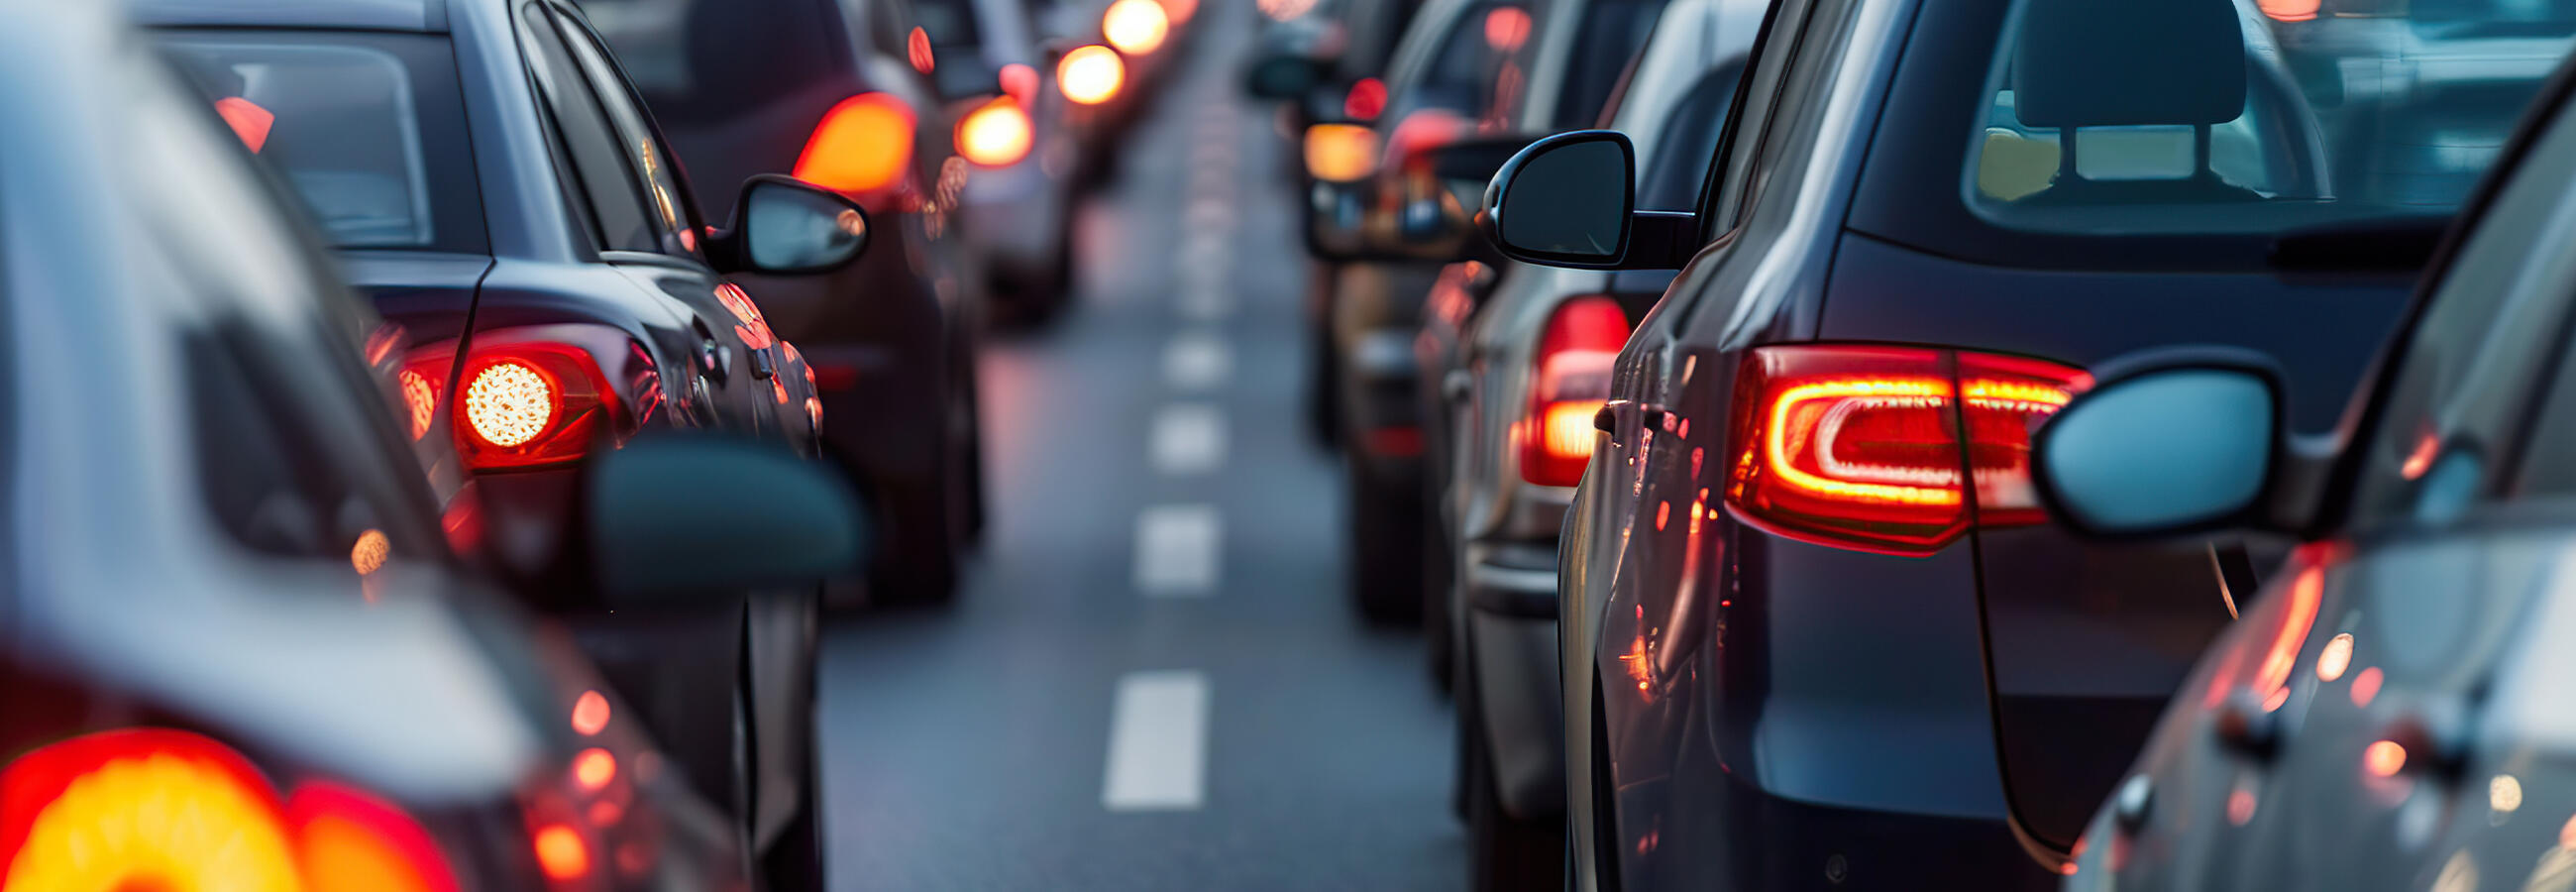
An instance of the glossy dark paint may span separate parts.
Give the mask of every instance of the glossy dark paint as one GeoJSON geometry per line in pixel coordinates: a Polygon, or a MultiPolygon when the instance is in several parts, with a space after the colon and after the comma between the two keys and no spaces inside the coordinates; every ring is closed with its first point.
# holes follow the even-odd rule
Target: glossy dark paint
{"type": "MultiPolygon", "coordinates": [[[[377,300],[378,313],[410,330],[413,347],[461,337],[468,351],[476,334],[538,325],[575,325],[615,332],[643,348],[660,372],[663,403],[643,418],[643,429],[708,429],[750,435],[810,455],[816,450],[799,373],[787,400],[776,399],[771,382],[754,374],[750,350],[714,289],[727,280],[700,257],[597,250],[568,203],[570,195],[518,35],[520,17],[532,8],[549,8],[577,29],[580,13],[550,0],[433,0],[455,55],[491,251],[490,257],[376,251],[346,251],[354,283],[377,300]]],[[[524,600],[561,618],[704,794],[737,809],[753,848],[766,848],[800,802],[810,802],[804,741],[811,741],[812,636],[779,631],[812,628],[814,595],[711,598],[703,608],[639,616],[597,592],[578,547],[575,468],[484,473],[476,480],[487,560],[511,579],[524,600]],[[740,752],[753,739],[784,750],[740,752]],[[746,716],[750,727],[736,733],[737,716],[746,716]],[[774,774],[801,780],[763,782],[774,774]]],[[[276,29],[353,29],[377,24],[372,7],[325,8],[242,0],[232,4],[200,4],[157,26],[209,21],[276,29]]],[[[772,368],[793,370],[780,347],[772,346],[772,368]]],[[[703,231],[705,221],[683,206],[682,215],[703,231]]],[[[449,416],[444,386],[437,417],[449,416]]],[[[639,393],[621,393],[635,411],[639,393]]]]}
{"type": "MultiPolygon", "coordinates": [[[[1981,530],[1927,558],[1895,557],[1794,542],[1745,524],[1722,504],[1735,373],[1748,348],[1772,343],[1890,340],[2041,357],[2080,366],[2152,344],[2217,340],[2273,353],[2307,389],[2348,390],[2406,302],[2402,276],[2284,276],[2262,271],[2144,274],[2116,266],[2036,271],[1954,262],[1843,229],[1871,188],[1921,189],[1921,180],[1863,180],[1863,172],[1893,165],[1955,181],[1966,139],[1934,159],[1890,159],[1886,129],[1932,125],[1955,134],[1974,113],[1908,92],[1933,64],[1984,66],[2003,4],[1972,0],[1786,0],[1776,7],[1717,164],[1709,203],[1743,213],[1705,226],[1713,239],[1640,326],[1616,368],[1612,417],[1567,523],[1562,580],[1568,715],[1596,714],[1595,727],[1569,730],[1578,871],[1601,888],[1686,888],[1720,878],[1843,877],[1845,888],[2046,887],[2080,817],[2105,794],[2197,651],[2227,620],[2205,546],[2158,551],[2083,545],[2048,529],[1981,530]],[[1751,172],[1728,162],[1755,145],[1766,146],[1751,172]]],[[[2338,404],[2330,396],[2293,408],[2302,431],[2330,427],[2338,404]]]]}
{"type": "MultiPolygon", "coordinates": [[[[871,206],[872,246],[858,261],[834,273],[803,277],[739,276],[739,283],[758,300],[774,331],[802,351],[820,377],[824,448],[871,495],[884,539],[868,578],[870,593],[883,598],[945,597],[954,586],[956,554],[979,533],[982,499],[974,353],[985,311],[983,274],[963,244],[957,190],[974,174],[952,146],[953,121],[929,79],[885,47],[902,45],[903,32],[888,34],[900,5],[879,9],[877,0],[775,0],[792,6],[821,34],[851,34],[851,40],[826,40],[826,66],[777,95],[736,95],[685,101],[647,91],[645,97],[690,176],[696,204],[715,220],[732,214],[738,182],[756,174],[789,174],[816,125],[836,103],[866,92],[883,92],[900,100],[917,115],[911,171],[894,195],[871,206]]],[[[760,33],[756,23],[738,25],[727,35],[740,44],[721,64],[758,65],[762,58],[749,48],[779,37],[760,33]]],[[[649,35],[612,33],[611,47],[649,35]]],[[[835,605],[851,603],[836,587],[835,605]]]]}

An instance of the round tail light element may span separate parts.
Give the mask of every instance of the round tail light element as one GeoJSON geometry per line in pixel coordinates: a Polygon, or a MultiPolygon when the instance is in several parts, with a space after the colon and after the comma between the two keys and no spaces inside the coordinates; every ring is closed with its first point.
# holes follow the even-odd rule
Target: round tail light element
{"type": "Polygon", "coordinates": [[[1168,14],[1161,4],[1152,0],[1115,0],[1104,13],[1102,31],[1106,40],[1119,51],[1131,56],[1139,56],[1153,52],[1166,41],[1170,23],[1168,14]]]}
{"type": "Polygon", "coordinates": [[[525,444],[547,430],[557,411],[557,392],[551,382],[535,368],[517,361],[506,360],[489,365],[478,371],[468,385],[463,398],[464,411],[474,434],[488,443],[505,448],[525,444]]]}
{"type": "Polygon", "coordinates": [[[1018,162],[1028,155],[1033,144],[1033,131],[1029,118],[1017,100],[1004,95],[976,108],[961,119],[957,126],[957,143],[960,153],[969,161],[988,167],[1004,167],[1018,162]]]}
{"type": "Polygon", "coordinates": [[[1123,86],[1124,64],[1117,52],[1106,46],[1094,44],[1077,48],[1067,53],[1059,63],[1057,72],[1059,87],[1068,100],[1083,105],[1097,105],[1113,99],[1123,86]]]}

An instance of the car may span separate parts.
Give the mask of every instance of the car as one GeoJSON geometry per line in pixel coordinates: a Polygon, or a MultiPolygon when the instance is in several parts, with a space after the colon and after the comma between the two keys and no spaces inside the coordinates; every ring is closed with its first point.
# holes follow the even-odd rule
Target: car
{"type": "Polygon", "coordinates": [[[2274,358],[2237,349],[2173,347],[2106,362],[2095,382],[2036,434],[2033,479],[2054,518],[2085,535],[2152,541],[2226,533],[2279,537],[2293,543],[2291,563],[2249,599],[2244,615],[2200,660],[2130,771],[2087,825],[2065,889],[2227,890],[2261,888],[2556,888],[2566,883],[2576,780],[2568,775],[2564,660],[2576,603],[2576,565],[2569,562],[2570,437],[2576,437],[2576,365],[2568,363],[2571,273],[2557,258],[2576,176],[2576,116],[2569,113],[2571,78],[2563,71],[2549,86],[2419,290],[2422,296],[2349,406],[2353,424],[2315,442],[2293,443],[2277,418],[2304,382],[2280,373],[2274,358]]]}
{"type": "Polygon", "coordinates": [[[2347,393],[2400,315],[2434,238],[2540,81],[2520,60],[2382,79],[2378,50],[2332,67],[2375,86],[2323,107],[2304,91],[2266,14],[2223,0],[2141,7],[2087,0],[1784,0],[1770,14],[1694,212],[1635,212],[1627,194],[1633,146],[1614,132],[1565,133],[1533,144],[1496,174],[1482,220],[1506,255],[1579,268],[1683,268],[1622,348],[1558,551],[1570,842],[1583,888],[1651,888],[1688,883],[1918,885],[1931,864],[1942,883],[2024,888],[2054,885],[2092,811],[2119,781],[2158,713],[2267,559],[2259,544],[2221,537],[2184,553],[2083,542],[2048,526],[2028,483],[2028,424],[2055,413],[2106,359],[2162,344],[2217,342],[2275,355],[2302,398],[2284,417],[2299,436],[2331,429],[2347,393]]]}
{"type": "MultiPolygon", "coordinates": [[[[1424,631],[1458,701],[1462,799],[1467,805],[1477,889],[1557,881],[1559,848],[1543,845],[1563,835],[1564,729],[1555,661],[1558,535],[1575,486],[1591,453],[1592,420],[1608,395],[1610,365],[1629,334],[1629,321],[1644,316],[1673,278],[1669,270],[1599,271],[1468,261],[1443,274],[1416,340],[1431,516],[1431,559],[1450,563],[1434,572],[1424,631]]],[[[1637,207],[1678,210],[1692,207],[1766,4],[1758,0],[1673,0],[1657,17],[1599,119],[1638,140],[1637,207]]]]}
{"type": "Polygon", "coordinates": [[[913,9],[937,61],[932,74],[941,96],[951,98],[958,153],[973,164],[957,205],[961,228],[985,274],[994,316],[1003,321],[1038,323],[1063,311],[1074,287],[1073,215],[1080,197],[1076,176],[1084,165],[1085,149],[1074,121],[1075,105],[1046,73],[1054,71],[1065,51],[1038,33],[1027,6],[1018,0],[916,0],[913,9]]]}
{"type": "MultiPolygon", "coordinates": [[[[1396,249],[1396,218],[1408,208],[1438,210],[1446,189],[1438,180],[1383,171],[1393,159],[1426,157],[1425,151],[1467,135],[1475,122],[1496,115],[1509,97],[1498,94],[1504,69],[1530,43],[1530,7],[1493,0],[1429,0],[1413,18],[1387,64],[1385,105],[1373,126],[1334,124],[1307,128],[1303,150],[1316,181],[1305,208],[1309,252],[1310,380],[1306,398],[1310,427],[1342,452],[1349,521],[1348,591],[1358,612],[1375,622],[1416,622],[1423,599],[1421,437],[1412,401],[1411,331],[1448,247],[1396,249]]],[[[1247,78],[1259,96],[1302,101],[1321,72],[1311,58],[1284,56],[1265,60],[1247,78]]],[[[1462,234],[1433,232],[1425,240],[1456,245],[1462,234]]]]}
{"type": "MultiPolygon", "coordinates": [[[[187,79],[122,22],[120,5],[0,0],[0,108],[21,125],[0,138],[0,355],[11,368],[0,414],[9,453],[6,584],[0,604],[0,886],[11,888],[609,889],[750,888],[741,827],[675,771],[625,701],[553,627],[533,622],[452,544],[437,495],[416,461],[393,324],[332,277],[335,264],[292,196],[260,169],[187,79]]],[[[810,580],[856,559],[864,531],[846,487],[774,445],[645,439],[594,465],[576,486],[586,501],[618,506],[687,498],[741,522],[741,535],[796,542],[794,549],[668,550],[699,532],[669,511],[626,512],[581,537],[602,579],[654,579],[684,560],[693,584],[810,580]],[[701,493],[673,472],[714,475],[735,487],[701,493]]],[[[712,597],[704,588],[622,586],[640,611],[712,597]]]]}
{"type": "Polygon", "coordinates": [[[833,586],[826,607],[837,610],[880,604],[940,604],[954,598],[961,558],[982,532],[986,505],[975,355],[985,321],[987,284],[966,243],[957,199],[976,172],[955,144],[945,101],[931,78],[939,60],[903,0],[588,0],[584,4],[697,183],[692,201],[722,218],[737,202],[725,184],[764,174],[789,175],[849,196],[869,209],[882,245],[858,263],[826,276],[742,276],[775,334],[796,344],[818,377],[825,453],[851,470],[879,512],[883,539],[862,586],[833,586]]]}
{"type": "MultiPolygon", "coordinates": [[[[398,329],[380,349],[400,359],[411,438],[462,548],[502,573],[528,605],[563,621],[694,785],[749,823],[755,851],[786,875],[812,873],[820,832],[811,753],[818,593],[809,587],[752,590],[652,612],[598,595],[580,547],[579,476],[594,457],[640,435],[669,430],[721,431],[764,440],[783,453],[815,455],[820,411],[804,359],[765,324],[762,308],[731,277],[741,273],[805,274],[837,268],[868,248],[867,214],[844,197],[781,177],[751,177],[726,228],[710,228],[694,210],[680,165],[576,8],[553,2],[426,0],[343,6],[281,5],[253,0],[195,0],[137,6],[136,11],[252,149],[306,201],[351,280],[398,329]],[[799,240],[771,248],[745,239],[756,228],[799,240]]],[[[655,505],[716,543],[738,535],[716,514],[682,500],[655,505]]],[[[689,479],[705,495],[725,484],[689,479]]]]}

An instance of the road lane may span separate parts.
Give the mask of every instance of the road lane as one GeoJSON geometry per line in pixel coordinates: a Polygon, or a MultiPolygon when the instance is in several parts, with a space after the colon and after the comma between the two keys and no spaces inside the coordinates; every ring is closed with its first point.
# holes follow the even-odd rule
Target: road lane
{"type": "Polygon", "coordinates": [[[1080,302],[1050,331],[993,343],[982,362],[993,523],[954,607],[860,617],[829,630],[821,669],[824,778],[834,889],[1441,890],[1462,886],[1463,839],[1449,810],[1450,719],[1424,679],[1417,636],[1361,625],[1342,594],[1340,477],[1300,428],[1302,257],[1268,112],[1240,104],[1232,56],[1249,36],[1249,6],[1205,4],[1212,30],[1128,147],[1120,180],[1082,210],[1080,302]],[[1168,683],[1137,732],[1153,753],[1191,752],[1200,762],[1196,808],[1113,811],[1123,684],[1190,677],[1201,705],[1168,683]],[[1221,530],[1207,597],[1157,598],[1138,591],[1140,516],[1169,506],[1201,506],[1221,530]],[[1198,473],[1165,473],[1154,464],[1156,419],[1178,404],[1217,412],[1220,465],[1198,473]],[[1154,749],[1194,721],[1204,728],[1196,748],[1154,749]]]}

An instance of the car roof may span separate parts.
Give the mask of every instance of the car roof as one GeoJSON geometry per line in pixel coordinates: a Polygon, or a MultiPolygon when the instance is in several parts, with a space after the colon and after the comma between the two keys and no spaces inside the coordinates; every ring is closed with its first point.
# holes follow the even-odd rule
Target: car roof
{"type": "Polygon", "coordinates": [[[321,4],[308,0],[136,0],[131,5],[131,12],[139,22],[161,26],[231,26],[356,29],[417,32],[444,32],[448,30],[447,0],[340,0],[321,4]]]}

